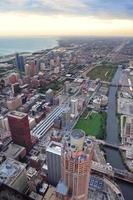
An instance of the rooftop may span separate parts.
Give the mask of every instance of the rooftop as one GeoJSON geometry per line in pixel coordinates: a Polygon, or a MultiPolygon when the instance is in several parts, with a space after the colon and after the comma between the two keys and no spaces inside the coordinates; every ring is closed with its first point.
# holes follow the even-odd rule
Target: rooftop
{"type": "Polygon", "coordinates": [[[10,185],[12,184],[19,174],[21,174],[21,172],[25,169],[25,165],[17,161],[10,158],[7,158],[9,159],[5,159],[7,160],[3,162],[0,166],[0,182],[5,184],[10,185]]]}
{"type": "Polygon", "coordinates": [[[49,152],[59,155],[61,155],[61,150],[62,144],[57,142],[51,141],[49,145],[50,146],[48,146],[46,151],[49,152]]]}
{"type": "Polygon", "coordinates": [[[71,136],[76,139],[79,139],[85,136],[85,134],[83,130],[79,129],[76,129],[72,131],[71,136]]]}
{"type": "Polygon", "coordinates": [[[93,176],[91,176],[89,184],[89,188],[92,188],[98,190],[103,190],[104,188],[104,180],[101,178],[93,176]]]}
{"type": "Polygon", "coordinates": [[[9,113],[8,116],[13,117],[15,117],[21,119],[27,116],[27,114],[21,112],[15,111],[13,111],[9,113]]]}
{"type": "Polygon", "coordinates": [[[55,200],[55,188],[51,186],[50,186],[43,199],[44,200],[55,200]]]}
{"type": "MultiPolygon", "coordinates": [[[[13,158],[14,159],[18,157],[21,153],[25,151],[25,147],[20,146],[16,144],[13,143],[9,145],[7,150],[4,152],[7,158],[8,157],[13,158]]],[[[26,152],[25,153],[26,155],[26,152]]]]}
{"type": "Polygon", "coordinates": [[[17,200],[33,200],[33,198],[31,198],[21,193],[6,185],[2,184],[1,186],[0,184],[0,200],[6,200],[4,199],[8,200],[12,200],[10,199],[17,200]]]}

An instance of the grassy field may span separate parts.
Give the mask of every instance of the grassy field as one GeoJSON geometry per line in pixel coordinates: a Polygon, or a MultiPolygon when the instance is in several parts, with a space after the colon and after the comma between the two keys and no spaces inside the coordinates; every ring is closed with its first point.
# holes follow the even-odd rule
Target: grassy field
{"type": "Polygon", "coordinates": [[[81,129],[85,131],[87,136],[88,135],[94,136],[98,139],[104,139],[105,135],[105,131],[106,119],[106,113],[95,113],[93,112],[89,114],[85,111],[85,114],[82,115],[77,123],[75,127],[75,129],[81,129]]]}
{"type": "Polygon", "coordinates": [[[103,64],[98,66],[97,66],[86,75],[89,77],[90,77],[90,79],[94,80],[98,78],[99,78],[103,81],[105,81],[110,82],[112,79],[115,73],[117,68],[113,65],[111,64],[103,64]]]}

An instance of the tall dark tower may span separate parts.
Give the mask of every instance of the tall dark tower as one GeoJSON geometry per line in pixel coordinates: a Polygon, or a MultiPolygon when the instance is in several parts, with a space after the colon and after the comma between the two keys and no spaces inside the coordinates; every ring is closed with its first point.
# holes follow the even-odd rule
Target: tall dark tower
{"type": "Polygon", "coordinates": [[[24,64],[24,57],[23,56],[19,56],[18,52],[17,54],[16,52],[15,60],[18,71],[21,73],[25,71],[24,64]]]}

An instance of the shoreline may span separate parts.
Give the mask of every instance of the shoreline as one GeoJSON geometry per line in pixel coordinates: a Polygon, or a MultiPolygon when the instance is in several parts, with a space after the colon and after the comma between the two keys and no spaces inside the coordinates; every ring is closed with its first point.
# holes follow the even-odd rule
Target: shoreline
{"type": "MultiPolygon", "coordinates": [[[[23,54],[27,54],[40,53],[46,51],[51,50],[58,47],[59,45],[59,38],[49,37],[50,36],[46,37],[16,37],[12,38],[8,37],[0,37],[0,42],[1,48],[0,51],[1,52],[0,55],[0,59],[8,58],[16,56],[15,55],[15,53],[18,53],[22,55],[23,54]],[[30,45],[29,43],[29,47],[30,46],[36,41],[35,46],[33,44],[33,48],[31,49],[28,48],[28,44],[26,42],[25,47],[25,48],[21,50],[20,48],[21,44],[17,44],[14,45],[13,41],[17,41],[22,43],[23,44],[22,40],[26,41],[27,40],[32,44],[30,45]],[[45,40],[43,41],[44,45],[45,46],[43,47],[39,47],[39,43],[38,44],[37,40],[45,40]],[[10,48],[10,44],[8,48],[7,44],[8,40],[10,40],[12,44],[11,45],[12,48],[10,48]],[[4,45],[1,44],[1,40],[2,41],[5,40],[5,44],[5,47],[3,49],[2,46],[4,46],[4,45]],[[11,50],[11,54],[9,51],[8,53],[8,49],[13,49],[15,50],[11,50]],[[7,49],[7,53],[1,53],[5,51],[6,51],[7,49]],[[14,48],[15,46],[16,45],[16,48],[14,48]],[[37,45],[38,47],[36,50],[37,45]],[[50,40],[54,39],[53,40],[53,41],[50,40]],[[31,41],[34,40],[35,40],[35,41],[31,41]],[[52,44],[53,42],[53,46],[52,44]],[[27,49],[26,47],[27,45],[27,49]]],[[[43,44],[41,45],[41,42],[40,45],[41,46],[42,46],[43,46],[43,44]]]]}

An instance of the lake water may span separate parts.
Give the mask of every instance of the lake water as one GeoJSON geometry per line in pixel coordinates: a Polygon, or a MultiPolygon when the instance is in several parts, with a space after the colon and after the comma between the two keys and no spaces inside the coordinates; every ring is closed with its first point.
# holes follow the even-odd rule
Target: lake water
{"type": "Polygon", "coordinates": [[[35,37],[37,38],[29,37],[19,38],[21,37],[14,38],[16,37],[10,38],[4,37],[0,37],[0,56],[5,55],[12,54],[18,52],[32,52],[36,51],[43,50],[55,47],[56,46],[58,46],[58,38],[52,37],[35,37]]]}

